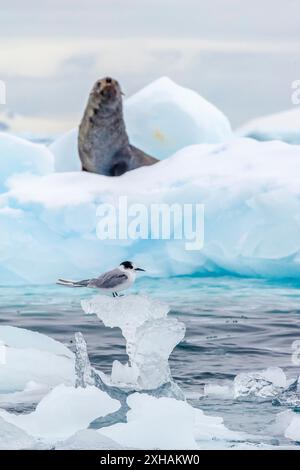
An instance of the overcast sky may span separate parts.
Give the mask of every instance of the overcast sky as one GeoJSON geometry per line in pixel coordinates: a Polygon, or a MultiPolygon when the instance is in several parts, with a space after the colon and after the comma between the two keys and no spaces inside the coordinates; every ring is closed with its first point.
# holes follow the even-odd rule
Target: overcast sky
{"type": "Polygon", "coordinates": [[[0,0],[0,79],[6,81],[7,93],[7,104],[6,108],[29,120],[32,132],[49,131],[64,131],[78,123],[91,85],[99,77],[110,75],[118,78],[128,96],[161,75],[167,75],[178,83],[193,88],[224,111],[235,127],[254,116],[291,108],[291,82],[300,78],[300,0],[142,0],[25,0],[0,0]]]}

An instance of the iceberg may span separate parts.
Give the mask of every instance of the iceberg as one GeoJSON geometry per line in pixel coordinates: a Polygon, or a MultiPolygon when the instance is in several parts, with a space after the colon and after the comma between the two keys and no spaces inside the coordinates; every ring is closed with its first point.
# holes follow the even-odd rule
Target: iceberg
{"type": "Polygon", "coordinates": [[[54,171],[54,157],[51,151],[42,145],[32,143],[24,139],[0,132],[0,193],[5,191],[8,179],[16,174],[25,173],[43,175],[50,173],[54,171]]]}
{"type": "Polygon", "coordinates": [[[294,107],[296,108],[282,112],[254,119],[240,127],[236,132],[240,135],[253,138],[261,141],[278,140],[292,144],[300,144],[300,107],[294,107]]]}
{"type": "Polygon", "coordinates": [[[282,278],[300,278],[300,253],[299,228],[300,193],[297,175],[300,171],[300,153],[298,147],[279,142],[260,142],[242,138],[233,140],[226,144],[198,145],[185,148],[169,158],[150,167],[137,169],[118,178],[112,178],[83,172],[53,173],[41,176],[22,174],[10,178],[7,192],[0,195],[0,221],[2,229],[0,236],[0,281],[10,283],[48,283],[59,277],[72,277],[75,271],[79,277],[88,278],[119,264],[121,259],[132,259],[143,264],[150,275],[158,276],[227,274],[275,279],[282,278]],[[97,208],[102,202],[117,205],[120,196],[127,197],[128,205],[135,203],[144,204],[146,208],[155,203],[205,204],[205,242],[202,250],[190,251],[185,250],[185,240],[153,240],[149,239],[101,240],[97,238],[97,208]],[[16,256],[21,252],[23,257],[16,256]]]}
{"type": "Polygon", "coordinates": [[[111,380],[112,385],[143,390],[157,389],[163,385],[172,381],[168,360],[173,349],[185,336],[185,325],[176,319],[167,317],[169,307],[160,301],[139,295],[130,295],[116,298],[105,296],[98,296],[82,301],[82,307],[86,314],[96,314],[106,327],[119,327],[126,341],[126,352],[130,362],[124,366],[119,361],[114,362],[112,371],[111,380]]]}
{"type": "MultiPolygon", "coordinates": [[[[74,356],[72,352],[62,344],[42,334],[25,329],[9,326],[0,326],[0,340],[5,349],[5,359],[0,366],[0,393],[19,392],[23,391],[31,393],[35,387],[32,382],[37,382],[40,393],[45,393],[48,387],[52,387],[61,383],[68,384],[73,384],[75,379],[74,370],[74,356]]],[[[15,399],[23,401],[22,395],[15,397],[15,399]]],[[[1,400],[5,402],[5,397],[1,395],[1,400]]]]}
{"type": "MultiPolygon", "coordinates": [[[[278,141],[262,142],[252,139],[234,136],[225,117],[191,90],[183,89],[165,78],[152,83],[127,101],[125,112],[133,142],[161,153],[161,157],[170,156],[152,166],[137,169],[116,178],[81,172],[77,149],[76,129],[61,137],[48,148],[0,133],[0,149],[3,149],[1,160],[3,167],[0,179],[0,282],[6,284],[51,283],[59,277],[93,277],[126,259],[132,259],[145,265],[150,276],[205,275],[225,274],[254,277],[299,279],[300,273],[300,253],[299,228],[300,192],[298,178],[300,167],[299,146],[278,141]],[[152,204],[203,204],[205,213],[204,248],[191,251],[186,250],[186,240],[171,238],[167,240],[154,240],[150,238],[100,239],[97,235],[99,216],[96,209],[102,204],[112,204],[117,210],[120,197],[127,198],[128,206],[138,203],[148,210],[152,204]],[[180,125],[181,133],[174,123],[174,115],[180,125]],[[160,130],[153,139],[156,127],[160,130]]],[[[129,370],[122,369],[125,376],[129,370]]]]}
{"type": "MultiPolygon", "coordinates": [[[[167,77],[162,77],[144,88],[125,101],[124,106],[124,117],[130,142],[144,151],[159,159],[164,159],[186,146],[203,143],[221,143],[233,137],[231,126],[226,116],[212,104],[207,101],[197,93],[189,89],[179,86],[167,77]]],[[[78,129],[76,128],[61,136],[50,145],[50,149],[55,158],[55,171],[60,172],[82,170],[77,147],[78,129]]]]}

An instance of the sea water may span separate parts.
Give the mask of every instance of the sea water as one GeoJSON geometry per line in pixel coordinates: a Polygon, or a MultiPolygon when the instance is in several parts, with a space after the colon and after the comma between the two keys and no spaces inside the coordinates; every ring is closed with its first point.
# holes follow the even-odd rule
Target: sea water
{"type": "MultiPolygon", "coordinates": [[[[170,315],[185,323],[187,329],[185,338],[175,349],[170,358],[170,364],[173,377],[183,390],[192,405],[200,408],[207,414],[223,417],[226,426],[231,429],[256,435],[258,441],[275,444],[286,444],[287,440],[277,435],[273,428],[276,416],[283,409],[273,406],[270,400],[246,399],[235,399],[229,396],[204,395],[204,387],[208,385],[231,386],[235,376],[242,372],[256,372],[274,366],[282,368],[288,379],[296,378],[300,371],[300,366],[293,358],[293,342],[300,339],[300,286],[294,282],[276,283],[258,279],[215,277],[175,277],[166,279],[139,279],[131,291],[135,293],[144,293],[167,302],[171,307],[170,315]]],[[[126,363],[125,342],[118,328],[105,328],[96,316],[84,316],[80,301],[95,294],[94,290],[62,287],[55,285],[44,286],[0,287],[0,323],[31,329],[52,337],[74,349],[74,332],[81,331],[87,341],[89,354],[93,367],[110,374],[114,359],[126,363]]],[[[24,408],[14,410],[20,412],[29,410],[24,408]]]]}

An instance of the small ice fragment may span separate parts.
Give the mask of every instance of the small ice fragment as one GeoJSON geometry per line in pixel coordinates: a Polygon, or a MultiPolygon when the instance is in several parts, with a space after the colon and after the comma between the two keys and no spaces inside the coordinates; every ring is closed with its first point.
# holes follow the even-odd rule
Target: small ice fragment
{"type": "Polygon", "coordinates": [[[286,377],[281,368],[273,367],[260,372],[248,373],[241,373],[236,376],[234,380],[234,398],[246,397],[269,398],[276,397],[283,389],[286,385],[286,377]]]}
{"type": "Polygon", "coordinates": [[[207,396],[212,396],[225,398],[233,398],[233,388],[228,385],[209,384],[205,384],[204,389],[204,395],[207,396]]]}
{"type": "Polygon", "coordinates": [[[76,350],[75,357],[76,355],[75,368],[75,375],[76,379],[75,384],[76,387],[82,387],[84,388],[90,385],[95,385],[95,382],[92,376],[92,370],[88,356],[86,343],[83,336],[81,332],[77,332],[75,335],[75,346],[76,350]]]}
{"type": "Polygon", "coordinates": [[[115,360],[112,366],[111,379],[111,383],[118,386],[125,387],[129,386],[134,387],[137,382],[139,374],[139,370],[136,365],[130,366],[128,363],[124,365],[117,360],[115,360]]]}
{"type": "Polygon", "coordinates": [[[288,388],[282,391],[272,402],[273,405],[278,406],[287,406],[293,408],[300,408],[300,378],[298,378],[298,379],[291,383],[288,388]]]}

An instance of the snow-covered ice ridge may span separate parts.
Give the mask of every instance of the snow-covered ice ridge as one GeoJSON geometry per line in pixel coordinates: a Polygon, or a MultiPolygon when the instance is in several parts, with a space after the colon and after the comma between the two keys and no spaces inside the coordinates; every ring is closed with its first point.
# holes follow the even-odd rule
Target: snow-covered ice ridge
{"type": "Polygon", "coordinates": [[[278,140],[293,144],[300,145],[300,107],[295,107],[293,109],[271,115],[260,117],[250,121],[237,130],[237,134],[253,138],[262,141],[278,140]]]}
{"type": "Polygon", "coordinates": [[[0,133],[0,282],[5,284],[28,283],[49,283],[59,277],[77,276],[84,278],[96,275],[125,259],[132,259],[147,267],[148,274],[157,276],[188,275],[196,273],[202,275],[227,274],[273,278],[298,278],[300,274],[300,184],[300,146],[277,141],[263,142],[233,135],[227,118],[216,108],[193,91],[180,87],[167,78],[161,78],[125,101],[125,115],[131,142],[164,160],[153,166],[137,169],[118,178],[113,178],[81,172],[77,149],[77,130],[72,130],[48,147],[31,143],[4,133],[0,133]],[[96,208],[103,202],[116,203],[119,196],[128,196],[128,203],[142,203],[148,206],[152,203],[199,203],[205,205],[205,242],[202,251],[185,251],[185,240],[152,240],[100,241],[96,235],[96,208]]]}

